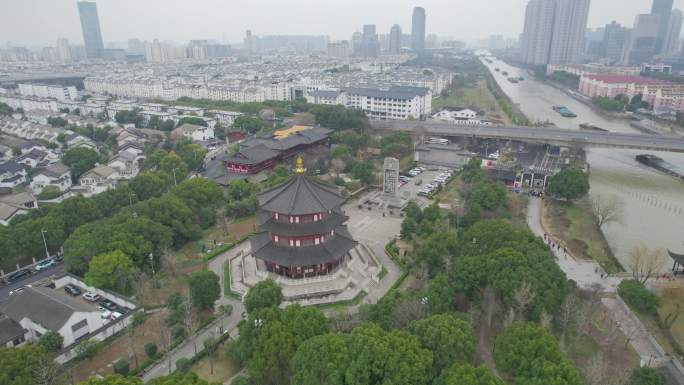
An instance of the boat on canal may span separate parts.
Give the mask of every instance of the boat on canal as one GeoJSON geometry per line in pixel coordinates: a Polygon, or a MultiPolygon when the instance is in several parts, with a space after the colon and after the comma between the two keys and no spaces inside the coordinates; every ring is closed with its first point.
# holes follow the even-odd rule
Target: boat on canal
{"type": "Polygon", "coordinates": [[[578,116],[566,107],[562,106],[553,106],[553,110],[560,114],[561,116],[566,117],[574,118],[578,116]]]}

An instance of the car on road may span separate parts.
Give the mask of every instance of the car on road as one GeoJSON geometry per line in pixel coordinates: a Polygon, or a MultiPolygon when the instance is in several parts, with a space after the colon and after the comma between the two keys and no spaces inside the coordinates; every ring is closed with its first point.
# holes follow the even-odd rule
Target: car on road
{"type": "Polygon", "coordinates": [[[91,302],[95,302],[101,299],[101,296],[93,292],[89,291],[87,291],[87,292],[83,294],[83,298],[91,302]]]}
{"type": "Polygon", "coordinates": [[[25,290],[27,286],[22,286],[13,290],[9,291],[9,295],[15,295],[20,293],[25,290]]]}
{"type": "Polygon", "coordinates": [[[113,321],[121,317],[122,317],[122,313],[121,313],[117,311],[112,311],[110,316],[109,318],[113,321]]]}
{"type": "Polygon", "coordinates": [[[47,269],[57,264],[57,262],[53,259],[47,259],[39,263],[34,267],[36,271],[47,269]]]}
{"type": "Polygon", "coordinates": [[[13,273],[7,277],[7,281],[10,283],[15,282],[28,276],[32,274],[31,270],[27,269],[23,269],[13,273]]]}
{"type": "Polygon", "coordinates": [[[97,303],[101,306],[108,310],[113,311],[117,310],[118,308],[118,306],[114,303],[111,301],[105,298],[101,298],[97,303]]]}
{"type": "Polygon", "coordinates": [[[69,295],[76,296],[80,295],[82,291],[80,288],[72,284],[68,284],[64,286],[64,289],[69,295]]]}

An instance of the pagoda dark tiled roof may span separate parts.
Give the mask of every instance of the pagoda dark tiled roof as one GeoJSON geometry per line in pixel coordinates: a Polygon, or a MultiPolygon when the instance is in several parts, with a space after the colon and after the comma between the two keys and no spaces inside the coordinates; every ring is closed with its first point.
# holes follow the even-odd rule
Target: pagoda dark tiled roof
{"type": "Polygon", "coordinates": [[[345,228],[341,226],[335,229],[335,235],[322,244],[316,245],[298,247],[278,246],[271,239],[269,233],[265,232],[259,233],[250,238],[251,246],[253,255],[257,258],[283,266],[307,266],[333,262],[340,259],[353,248],[357,245],[345,228]]]}
{"type": "Polygon", "coordinates": [[[314,222],[294,223],[283,222],[274,219],[268,211],[259,211],[258,216],[259,224],[261,229],[268,232],[284,236],[300,236],[327,233],[341,225],[349,218],[340,212],[335,211],[322,220],[314,222]]]}
{"type": "Polygon", "coordinates": [[[327,185],[314,181],[303,175],[298,175],[288,181],[271,189],[265,191],[257,195],[260,208],[267,211],[288,215],[301,215],[319,213],[338,208],[345,201],[335,187],[327,185]]]}

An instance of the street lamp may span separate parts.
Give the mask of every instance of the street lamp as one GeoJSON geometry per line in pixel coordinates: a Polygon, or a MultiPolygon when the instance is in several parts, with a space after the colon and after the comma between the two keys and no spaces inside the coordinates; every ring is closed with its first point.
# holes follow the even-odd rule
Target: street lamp
{"type": "Polygon", "coordinates": [[[41,233],[45,249],[46,254],[46,258],[49,259],[50,257],[50,256],[47,245],[46,240],[45,234],[47,231],[43,229],[41,229],[41,233]]]}

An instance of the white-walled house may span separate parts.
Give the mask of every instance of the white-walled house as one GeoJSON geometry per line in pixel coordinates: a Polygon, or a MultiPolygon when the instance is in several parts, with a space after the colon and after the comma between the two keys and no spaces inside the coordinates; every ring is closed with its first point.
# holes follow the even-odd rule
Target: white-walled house
{"type": "Polygon", "coordinates": [[[171,132],[171,136],[174,140],[178,140],[184,138],[189,139],[194,142],[195,141],[204,141],[216,138],[214,137],[214,129],[210,127],[206,127],[198,125],[190,124],[186,123],[178,127],[171,132]]]}
{"type": "Polygon", "coordinates": [[[20,164],[13,160],[11,160],[4,163],[0,164],[0,187],[7,187],[12,188],[22,184],[27,181],[27,172],[24,165],[20,164]]]}
{"type": "Polygon", "coordinates": [[[105,165],[100,165],[84,173],[79,179],[80,189],[84,196],[92,196],[115,187],[119,178],[118,172],[112,167],[105,165]]]}
{"type": "Polygon", "coordinates": [[[34,194],[40,194],[45,187],[50,186],[56,186],[61,193],[67,191],[72,187],[71,173],[68,167],[61,163],[55,163],[37,172],[34,176],[30,186],[34,194]]]}
{"type": "Polygon", "coordinates": [[[127,151],[121,151],[108,162],[107,166],[108,166],[116,170],[119,178],[125,180],[133,178],[138,175],[140,168],[140,159],[144,159],[144,157],[136,155],[135,153],[127,151]]]}

